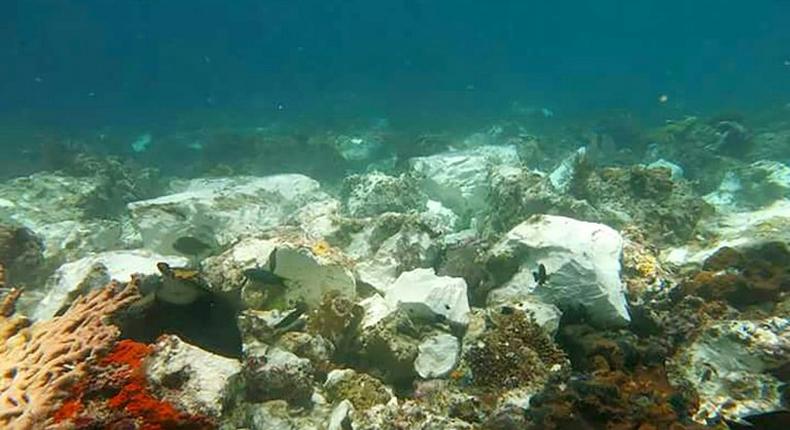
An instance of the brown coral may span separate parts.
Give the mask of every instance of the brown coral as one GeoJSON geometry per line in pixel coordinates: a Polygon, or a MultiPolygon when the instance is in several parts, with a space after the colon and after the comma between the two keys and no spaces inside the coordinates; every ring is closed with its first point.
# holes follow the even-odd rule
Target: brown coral
{"type": "Polygon", "coordinates": [[[682,283],[680,292],[686,295],[695,295],[706,299],[725,300],[733,306],[740,308],[755,304],[776,302],[781,294],[790,291],[790,251],[783,242],[768,242],[741,249],[723,247],[705,261],[703,270],[689,277],[682,283]]]}
{"type": "Polygon", "coordinates": [[[495,390],[516,388],[530,385],[540,387],[550,374],[553,367],[567,367],[567,358],[547,334],[525,312],[509,312],[492,318],[492,325],[482,337],[478,344],[469,349],[465,358],[471,370],[473,383],[477,386],[495,390]]]}
{"type": "MultiPolygon", "coordinates": [[[[113,283],[75,301],[65,314],[50,320],[38,322],[28,327],[18,322],[26,320],[11,316],[0,316],[0,328],[10,323],[15,329],[4,331],[0,348],[0,425],[5,429],[23,429],[44,428],[51,423],[51,418],[63,399],[68,396],[75,383],[83,377],[91,363],[112,347],[119,335],[119,329],[107,321],[107,317],[140,297],[135,282],[129,284],[113,283]]],[[[9,310],[17,294],[3,304],[4,310],[9,310]]]]}

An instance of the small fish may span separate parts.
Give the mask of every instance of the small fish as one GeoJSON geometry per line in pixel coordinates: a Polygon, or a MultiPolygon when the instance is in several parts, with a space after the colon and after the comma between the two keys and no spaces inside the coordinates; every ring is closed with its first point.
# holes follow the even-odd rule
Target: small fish
{"type": "Polygon", "coordinates": [[[538,270],[533,273],[533,277],[536,283],[540,286],[544,285],[548,280],[549,277],[546,271],[546,266],[542,263],[538,265],[538,270]]]}
{"type": "Polygon", "coordinates": [[[304,313],[308,310],[306,303],[300,302],[296,304],[294,309],[274,326],[274,329],[278,330],[282,330],[286,331],[294,325],[304,313]]]}
{"type": "Polygon", "coordinates": [[[185,255],[194,256],[202,254],[211,249],[211,246],[200,240],[194,237],[188,236],[179,237],[172,245],[172,248],[178,252],[185,255]]]}
{"type": "Polygon", "coordinates": [[[284,279],[274,273],[276,269],[276,258],[277,250],[276,248],[270,252],[268,259],[268,267],[264,267],[258,266],[253,268],[247,269],[242,272],[247,281],[260,282],[258,283],[282,285],[284,279]]]}

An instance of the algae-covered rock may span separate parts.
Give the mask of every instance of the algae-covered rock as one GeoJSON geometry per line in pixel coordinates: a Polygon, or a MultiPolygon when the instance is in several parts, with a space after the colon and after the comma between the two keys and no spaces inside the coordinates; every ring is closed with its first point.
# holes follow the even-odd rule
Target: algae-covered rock
{"type": "Polygon", "coordinates": [[[690,242],[680,246],[664,249],[661,255],[661,260],[671,265],[680,267],[689,266],[701,266],[704,261],[722,247],[738,248],[766,242],[781,242],[790,243],[790,217],[786,214],[790,213],[790,200],[783,199],[775,202],[767,207],[751,211],[728,213],[719,214],[703,221],[699,227],[703,240],[690,242]]]}
{"type": "Polygon", "coordinates": [[[257,352],[251,353],[245,358],[241,375],[244,381],[245,397],[248,401],[257,402],[276,399],[283,400],[296,405],[309,403],[311,397],[313,393],[313,369],[309,359],[301,358],[290,352],[277,348],[268,348],[263,356],[257,352]]]}
{"type": "Polygon", "coordinates": [[[394,212],[405,213],[424,209],[427,198],[420,190],[415,179],[409,176],[403,175],[396,177],[376,172],[362,175],[353,175],[345,178],[343,185],[344,206],[347,213],[353,217],[366,217],[378,215],[387,212],[394,212]]]}
{"type": "Polygon", "coordinates": [[[529,387],[532,393],[539,391],[552,373],[557,373],[569,364],[565,355],[541,328],[523,312],[507,312],[493,315],[483,335],[466,351],[464,359],[471,372],[473,384],[480,387],[500,392],[512,389],[529,387]]]}
{"type": "Polygon", "coordinates": [[[600,210],[603,215],[601,221],[616,227],[621,227],[631,224],[639,226],[654,243],[675,243],[688,240],[695,234],[697,223],[712,210],[705,201],[696,195],[687,181],[673,179],[671,170],[663,167],[647,168],[640,166],[633,166],[628,168],[605,168],[592,171],[588,178],[578,186],[574,193],[574,197],[584,199],[600,210]]]}
{"type": "Polygon", "coordinates": [[[727,172],[717,190],[704,196],[705,200],[722,212],[740,212],[767,207],[777,201],[790,198],[790,167],[778,161],[762,160],[727,172]]]}
{"type": "Polygon", "coordinates": [[[701,270],[684,280],[679,287],[684,295],[694,295],[710,300],[726,300],[730,305],[740,308],[757,304],[771,304],[777,302],[783,294],[790,292],[790,254],[786,242],[764,242],[738,248],[723,247],[707,258],[701,270]]]}
{"type": "Polygon", "coordinates": [[[413,363],[419,353],[420,335],[418,328],[404,311],[396,310],[372,325],[359,332],[352,353],[358,363],[375,375],[381,377],[385,382],[399,384],[409,382],[415,378],[413,363]]]}
{"type": "Polygon", "coordinates": [[[786,407],[783,398],[784,385],[771,371],[787,366],[790,361],[790,319],[774,317],[756,321],[733,320],[710,325],[689,345],[678,353],[671,361],[676,384],[688,383],[695,389],[701,403],[693,418],[698,422],[710,425],[722,417],[734,421],[753,415],[782,410],[786,407]]]}
{"type": "Polygon", "coordinates": [[[125,225],[123,220],[95,216],[91,209],[92,205],[101,205],[90,197],[100,195],[105,184],[100,177],[76,177],[53,173],[37,173],[30,176],[17,178],[0,185],[0,222],[5,222],[26,227],[42,240],[44,258],[59,261],[83,256],[88,253],[128,247],[125,225]]]}
{"type": "Polygon", "coordinates": [[[387,404],[395,398],[392,390],[379,380],[372,376],[365,373],[360,373],[350,369],[338,369],[330,372],[327,376],[324,386],[324,390],[328,401],[334,403],[339,403],[344,400],[348,400],[353,405],[354,409],[362,411],[367,410],[376,405],[382,404],[387,404]]]}
{"type": "Polygon", "coordinates": [[[485,219],[485,229],[487,233],[495,233],[506,232],[531,216],[538,214],[547,214],[568,216],[587,221],[600,221],[603,217],[602,212],[583,199],[577,198],[570,194],[562,194],[558,189],[573,189],[572,185],[577,181],[571,176],[555,186],[551,181],[550,177],[540,172],[523,169],[518,169],[506,166],[494,169],[490,177],[490,191],[487,197],[490,209],[485,219]]]}

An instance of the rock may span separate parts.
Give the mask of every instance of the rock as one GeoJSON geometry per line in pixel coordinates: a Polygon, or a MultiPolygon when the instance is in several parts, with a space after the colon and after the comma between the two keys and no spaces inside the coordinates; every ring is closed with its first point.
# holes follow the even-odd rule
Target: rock
{"type": "Polygon", "coordinates": [[[568,192],[573,182],[577,175],[577,171],[583,163],[587,163],[587,151],[586,147],[580,147],[572,154],[561,162],[560,165],[551,172],[548,177],[549,181],[554,188],[554,189],[563,194],[568,192]]]}
{"type": "Polygon", "coordinates": [[[784,410],[783,399],[784,384],[771,371],[787,366],[790,362],[790,319],[773,317],[757,321],[736,320],[713,324],[702,331],[691,344],[678,353],[671,362],[678,384],[690,384],[700,397],[700,405],[693,419],[703,424],[712,424],[723,418],[736,422],[748,416],[784,410]]]}
{"type": "Polygon", "coordinates": [[[460,218],[450,209],[446,207],[440,202],[432,200],[428,200],[426,204],[426,210],[420,214],[421,220],[435,232],[442,234],[449,234],[456,231],[460,224],[460,218]]]}
{"type": "Polygon", "coordinates": [[[345,203],[345,210],[351,217],[366,217],[378,215],[387,212],[393,212],[406,213],[412,211],[418,211],[424,208],[426,199],[417,186],[417,182],[410,176],[402,175],[395,177],[377,172],[360,175],[352,175],[344,179],[342,193],[345,203]]]}
{"type": "Polygon", "coordinates": [[[364,309],[364,315],[360,325],[363,330],[374,326],[394,311],[394,309],[388,305],[387,301],[380,294],[375,294],[362,300],[358,304],[364,309]]]}
{"type": "Polygon", "coordinates": [[[782,199],[790,199],[790,167],[778,161],[762,160],[736,170],[727,172],[718,189],[704,197],[709,204],[714,205],[720,212],[732,212],[745,211],[764,208],[782,199]]]}
{"type": "Polygon", "coordinates": [[[314,335],[304,332],[292,331],[284,334],[278,338],[274,346],[278,347],[295,354],[300,357],[309,359],[314,368],[321,370],[330,368],[332,359],[335,352],[335,347],[330,341],[319,335],[314,335]]]}
{"type": "Polygon", "coordinates": [[[147,378],[151,385],[165,400],[170,402],[180,410],[192,414],[217,418],[221,416],[229,380],[240,371],[242,365],[236,360],[216,355],[189,344],[174,335],[165,335],[157,340],[152,353],[145,361],[145,370],[147,378]]]}
{"type": "Polygon", "coordinates": [[[7,273],[6,277],[15,282],[23,282],[33,279],[36,271],[41,265],[43,261],[43,246],[40,240],[33,232],[26,228],[17,226],[0,224],[0,265],[2,265],[7,273]]]}
{"type": "Polygon", "coordinates": [[[221,254],[205,259],[201,265],[201,271],[205,277],[214,287],[223,291],[238,290],[250,283],[254,283],[254,279],[249,279],[244,273],[249,270],[270,270],[270,258],[278,245],[278,241],[273,239],[264,239],[251,237],[242,239],[221,254]]]}
{"type": "Polygon", "coordinates": [[[512,294],[502,291],[495,294],[516,295],[522,293],[533,293],[543,301],[557,306],[561,309],[583,307],[593,322],[598,325],[608,327],[625,326],[630,321],[624,287],[620,279],[620,261],[624,239],[616,231],[605,225],[580,221],[569,218],[549,215],[538,215],[529,218],[506,234],[504,238],[494,246],[489,256],[488,269],[502,285],[498,288],[513,290],[512,294]],[[542,285],[537,282],[534,273],[541,263],[545,266],[548,279],[542,285]]]}
{"type": "Polygon", "coordinates": [[[30,176],[17,178],[0,185],[0,222],[8,222],[26,227],[42,240],[44,246],[43,257],[60,261],[80,257],[88,253],[127,247],[134,244],[124,243],[124,226],[121,221],[93,217],[93,207],[98,205],[96,200],[105,186],[99,178],[87,177],[74,177],[50,173],[37,173],[30,176]]]}
{"type": "Polygon", "coordinates": [[[264,344],[269,345],[275,343],[285,333],[297,327],[304,326],[306,318],[305,313],[303,308],[286,308],[282,309],[269,309],[265,310],[249,309],[245,309],[238,313],[237,323],[242,339],[243,345],[248,345],[252,346],[260,344],[264,344]]]}
{"type": "Polygon", "coordinates": [[[683,168],[676,164],[662,158],[658,160],[651,163],[646,167],[650,169],[661,168],[669,169],[671,173],[671,180],[678,180],[683,178],[684,174],[683,168]]]}
{"type": "Polygon", "coordinates": [[[220,255],[206,259],[202,265],[206,278],[220,291],[241,290],[242,301],[247,308],[260,308],[267,304],[282,309],[303,303],[311,307],[316,307],[327,293],[336,293],[346,297],[356,297],[356,283],[351,269],[352,263],[337,249],[322,241],[312,242],[304,237],[304,231],[291,231],[275,232],[270,239],[248,238],[240,240],[220,255]]]}
{"type": "Polygon", "coordinates": [[[261,430],[322,430],[326,428],[325,423],[327,421],[329,412],[320,407],[313,407],[303,413],[297,413],[287,402],[278,400],[249,404],[245,410],[246,420],[242,425],[235,425],[225,428],[224,426],[221,430],[234,430],[238,429],[261,430]]]}
{"type": "Polygon", "coordinates": [[[348,400],[343,400],[334,407],[330,416],[329,422],[327,426],[327,430],[345,430],[351,427],[351,417],[350,417],[354,410],[352,403],[348,400]]]}
{"type": "Polygon", "coordinates": [[[352,352],[358,359],[362,363],[389,383],[404,384],[410,384],[415,376],[413,363],[418,353],[418,346],[420,342],[418,330],[411,318],[403,311],[395,310],[373,325],[358,331],[355,348],[352,352]]]}
{"type": "Polygon", "coordinates": [[[562,313],[558,307],[552,304],[544,302],[540,297],[522,290],[504,288],[492,291],[489,295],[487,303],[487,307],[498,313],[504,308],[511,308],[515,310],[526,312],[534,321],[539,326],[552,336],[555,335],[558,329],[562,313]]]}
{"type": "Polygon", "coordinates": [[[435,321],[439,318],[464,327],[468,322],[470,309],[467,297],[467,287],[464,279],[436,275],[433,269],[416,269],[411,271],[402,273],[393,284],[385,289],[385,299],[390,307],[396,307],[405,311],[413,317],[435,321]]]}
{"type": "Polygon", "coordinates": [[[341,207],[341,202],[335,199],[329,199],[309,203],[297,210],[290,218],[288,224],[294,224],[299,226],[305,233],[308,238],[314,240],[325,240],[332,236],[339,234],[340,230],[340,225],[338,221],[340,217],[341,207]]]}
{"type": "Polygon", "coordinates": [[[326,195],[319,191],[319,183],[303,175],[284,174],[264,177],[234,177],[210,179],[195,179],[182,183],[175,183],[170,187],[176,192],[155,199],[133,202],[128,205],[133,221],[146,248],[165,253],[174,253],[173,245],[177,239],[184,237],[195,238],[211,246],[224,246],[241,237],[248,236],[282,224],[297,210],[308,203],[325,199],[326,195]]]}
{"type": "Polygon", "coordinates": [[[342,297],[351,298],[356,297],[356,281],[350,268],[352,264],[338,251],[324,242],[319,242],[310,247],[285,244],[277,247],[275,253],[276,263],[273,273],[277,276],[282,278],[285,285],[283,296],[285,303],[305,303],[310,309],[318,306],[326,295],[331,293],[342,297]]]}
{"type": "Polygon", "coordinates": [[[76,296],[93,289],[102,287],[114,279],[123,282],[128,282],[133,274],[149,275],[158,274],[157,263],[164,262],[175,267],[184,266],[188,264],[187,258],[177,256],[164,256],[145,250],[123,250],[105,252],[87,256],[75,261],[62,265],[48,280],[45,288],[47,292],[35,308],[31,315],[34,319],[41,320],[51,318],[62,308],[69,305],[76,296]]]}
{"type": "Polygon", "coordinates": [[[358,233],[353,235],[351,243],[345,248],[346,252],[357,261],[355,269],[357,279],[362,283],[371,287],[380,292],[393,282],[402,272],[422,267],[433,267],[439,254],[439,245],[434,237],[438,234],[418,217],[407,215],[387,214],[374,220],[358,233]]]}
{"type": "Polygon", "coordinates": [[[384,146],[381,140],[374,135],[371,134],[362,136],[351,136],[341,135],[336,137],[334,141],[334,145],[341,157],[350,162],[368,162],[372,160],[383,152],[384,146]]]}
{"type": "Polygon", "coordinates": [[[662,252],[660,257],[662,261],[668,264],[680,267],[687,266],[699,266],[709,257],[722,247],[738,248],[768,241],[776,241],[790,243],[790,200],[785,199],[777,201],[768,207],[751,211],[725,213],[719,214],[702,222],[699,227],[700,237],[711,239],[666,249],[662,252]]]}
{"type": "Polygon", "coordinates": [[[412,170],[423,177],[421,188],[427,193],[430,198],[441,202],[458,214],[465,214],[471,212],[480,212],[487,207],[486,199],[488,192],[488,181],[489,169],[493,166],[509,165],[516,166],[520,163],[516,148],[512,146],[484,146],[468,150],[447,152],[425,157],[419,157],[409,160],[412,170]]]}
{"type": "Polygon", "coordinates": [[[246,400],[254,402],[259,402],[278,399],[285,400],[290,404],[297,405],[303,405],[309,403],[313,392],[313,369],[309,359],[301,358],[292,353],[278,348],[268,348],[264,356],[260,356],[255,353],[247,358],[242,374],[245,382],[246,392],[246,400]]]}
{"type": "Polygon", "coordinates": [[[439,378],[448,374],[455,366],[458,360],[460,351],[460,346],[458,340],[455,336],[444,333],[439,333],[428,338],[419,345],[419,351],[414,364],[415,370],[419,376],[425,379],[439,378]]]}
{"type": "MultiPolygon", "coordinates": [[[[487,199],[491,208],[484,221],[484,233],[498,235],[511,229],[532,215],[541,214],[547,214],[571,216],[583,220],[596,222],[605,217],[603,213],[584,199],[579,199],[569,194],[559,193],[548,177],[542,172],[504,166],[495,168],[492,172],[490,179],[490,191],[487,199]]],[[[558,181],[558,186],[562,187],[562,181],[558,181]]]]}

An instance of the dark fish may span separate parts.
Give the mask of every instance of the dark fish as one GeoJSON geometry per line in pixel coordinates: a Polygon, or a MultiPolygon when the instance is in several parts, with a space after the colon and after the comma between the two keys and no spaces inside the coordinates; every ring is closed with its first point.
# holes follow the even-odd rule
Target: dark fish
{"type": "Polygon", "coordinates": [[[194,237],[188,236],[179,237],[172,245],[172,248],[178,252],[185,255],[194,256],[202,254],[211,249],[211,246],[200,240],[194,237]]]}
{"type": "Polygon", "coordinates": [[[307,305],[303,302],[299,302],[292,311],[273,327],[277,330],[282,330],[290,328],[307,310],[307,305]]]}
{"type": "Polygon", "coordinates": [[[258,267],[247,269],[242,272],[245,277],[250,281],[268,284],[274,284],[281,285],[283,282],[283,278],[273,273],[275,272],[276,266],[276,253],[277,249],[275,248],[270,254],[268,260],[268,267],[258,267]]]}
{"type": "Polygon", "coordinates": [[[267,284],[282,284],[283,279],[269,270],[264,268],[258,267],[254,268],[247,269],[242,272],[245,277],[250,281],[267,284]]]}
{"type": "Polygon", "coordinates": [[[548,280],[549,277],[546,271],[546,266],[542,263],[538,265],[538,270],[533,273],[533,277],[536,283],[540,286],[544,285],[548,280]]]}

